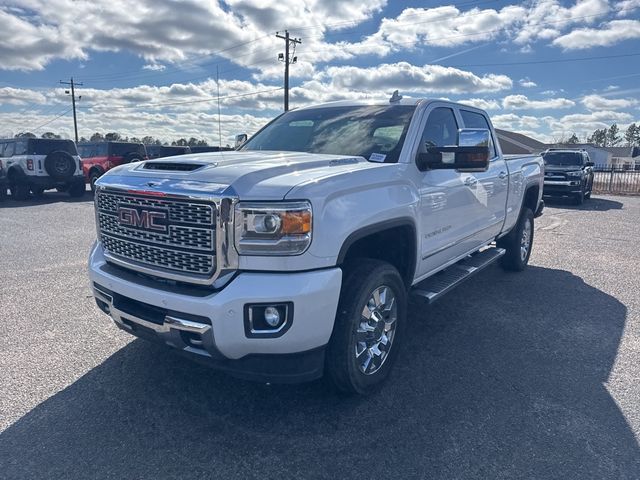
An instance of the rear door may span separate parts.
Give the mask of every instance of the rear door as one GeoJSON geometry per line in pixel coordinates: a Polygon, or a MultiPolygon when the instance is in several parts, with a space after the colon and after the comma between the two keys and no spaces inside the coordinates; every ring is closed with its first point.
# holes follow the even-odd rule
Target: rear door
{"type": "Polygon", "coordinates": [[[474,215],[474,230],[478,232],[478,241],[488,241],[500,233],[505,218],[509,180],[507,167],[504,158],[500,153],[493,137],[493,131],[484,113],[460,108],[460,115],[465,128],[488,129],[491,133],[490,155],[492,157],[487,171],[474,173],[466,180],[471,192],[475,199],[473,211],[474,215]]]}

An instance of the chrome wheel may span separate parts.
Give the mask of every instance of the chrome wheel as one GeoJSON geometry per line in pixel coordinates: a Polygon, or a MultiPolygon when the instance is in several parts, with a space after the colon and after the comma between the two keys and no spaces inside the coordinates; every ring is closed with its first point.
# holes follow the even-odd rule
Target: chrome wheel
{"type": "Polygon", "coordinates": [[[387,358],[392,345],[395,333],[398,313],[395,295],[391,288],[383,285],[375,289],[364,307],[356,332],[355,359],[360,371],[366,375],[374,374],[381,368],[387,358]]]}
{"type": "Polygon", "coordinates": [[[529,251],[531,243],[532,226],[531,221],[527,219],[524,224],[523,229],[521,240],[520,249],[520,255],[522,262],[526,261],[529,251]]]}

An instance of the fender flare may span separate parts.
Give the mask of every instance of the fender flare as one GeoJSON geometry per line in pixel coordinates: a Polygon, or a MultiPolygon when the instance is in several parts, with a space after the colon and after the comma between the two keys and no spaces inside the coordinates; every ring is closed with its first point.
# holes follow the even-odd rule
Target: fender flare
{"type": "Polygon", "coordinates": [[[412,239],[415,243],[415,250],[411,256],[411,264],[409,270],[413,276],[417,267],[418,245],[417,231],[414,218],[408,217],[400,217],[393,219],[387,220],[369,225],[356,230],[348,235],[342,244],[337,258],[336,265],[339,266],[343,264],[350,247],[358,241],[371,235],[398,227],[408,227],[412,233],[412,239]]]}

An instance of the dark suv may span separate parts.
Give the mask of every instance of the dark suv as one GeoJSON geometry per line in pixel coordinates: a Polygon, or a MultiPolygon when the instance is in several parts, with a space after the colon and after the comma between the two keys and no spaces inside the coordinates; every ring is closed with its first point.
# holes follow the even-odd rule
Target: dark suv
{"type": "Polygon", "coordinates": [[[149,159],[161,158],[180,155],[187,154],[191,153],[191,148],[188,146],[160,145],[146,145],[146,149],[149,159]]]}
{"type": "Polygon", "coordinates": [[[560,149],[549,149],[542,154],[545,165],[544,190],[544,195],[551,196],[567,196],[575,198],[577,204],[582,204],[585,198],[590,198],[592,193],[594,177],[593,169],[594,163],[590,159],[586,151],[582,150],[560,149]]]}
{"type": "Polygon", "coordinates": [[[119,165],[148,159],[147,152],[143,143],[115,142],[97,142],[95,143],[82,143],[78,144],[78,148],[82,162],[84,175],[87,181],[91,186],[93,192],[95,189],[95,181],[103,174],[110,169],[119,165]]]}
{"type": "Polygon", "coordinates": [[[17,200],[26,200],[31,192],[35,196],[41,195],[45,190],[56,188],[62,191],[66,191],[73,197],[81,197],[85,192],[85,185],[82,170],[81,161],[74,142],[70,140],[57,139],[15,138],[13,139],[0,139],[0,156],[8,185],[13,197],[17,200]]]}

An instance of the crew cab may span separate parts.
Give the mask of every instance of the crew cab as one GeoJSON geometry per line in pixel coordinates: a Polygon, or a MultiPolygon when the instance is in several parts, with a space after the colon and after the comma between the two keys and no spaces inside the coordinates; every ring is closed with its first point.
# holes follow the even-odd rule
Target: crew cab
{"type": "MultiPolygon", "coordinates": [[[[60,190],[67,191],[71,197],[81,197],[85,192],[85,185],[82,174],[81,160],[78,155],[75,143],[71,140],[57,139],[23,138],[0,139],[0,159],[3,164],[3,169],[5,178],[13,198],[17,200],[26,200],[31,193],[35,196],[41,196],[45,190],[56,188],[60,190]]],[[[0,189],[2,183],[0,178],[0,189]]]]}
{"type": "Polygon", "coordinates": [[[83,160],[83,173],[87,182],[90,184],[92,192],[95,190],[95,182],[100,176],[110,169],[120,165],[149,159],[144,144],[140,143],[120,142],[110,142],[93,142],[79,143],[78,147],[80,155],[83,160]]]}
{"type": "Polygon", "coordinates": [[[594,177],[593,168],[594,164],[586,151],[571,149],[549,149],[542,154],[545,166],[544,189],[542,193],[546,196],[564,196],[573,197],[578,205],[582,204],[584,200],[590,198],[592,193],[594,177]]]}
{"type": "Polygon", "coordinates": [[[268,382],[301,382],[326,376],[339,390],[365,395],[376,390],[388,376],[407,335],[407,304],[409,295],[430,303],[496,260],[507,270],[520,271],[528,265],[534,234],[534,216],[542,212],[543,161],[539,155],[504,158],[487,113],[476,108],[447,101],[402,99],[397,93],[387,102],[338,102],[289,111],[267,124],[237,151],[183,156],[119,166],[98,179],[95,200],[98,239],[90,253],[89,268],[91,284],[97,305],[125,332],[166,344],[181,353],[241,377],[268,382]]]}

